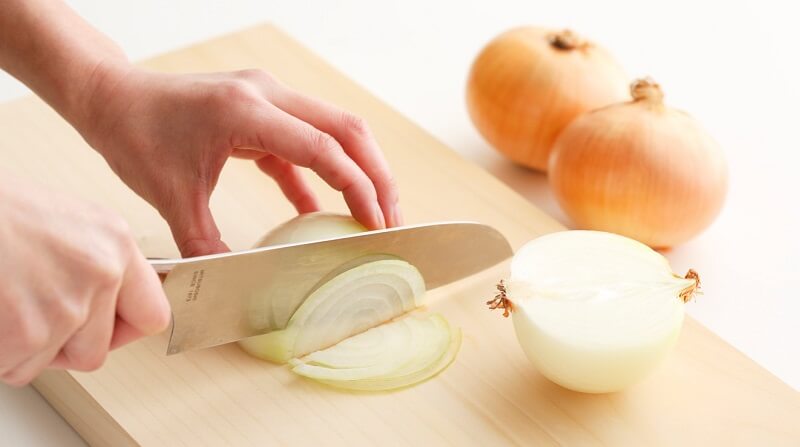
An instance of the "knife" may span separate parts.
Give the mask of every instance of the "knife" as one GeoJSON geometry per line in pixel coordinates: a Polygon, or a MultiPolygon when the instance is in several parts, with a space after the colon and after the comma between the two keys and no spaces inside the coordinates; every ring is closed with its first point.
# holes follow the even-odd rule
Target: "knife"
{"type": "Polygon", "coordinates": [[[167,275],[162,284],[171,306],[173,321],[167,354],[214,346],[285,328],[294,312],[315,288],[334,274],[368,261],[384,258],[398,258],[412,263],[421,273],[429,290],[458,280],[495,265],[513,254],[511,247],[501,233],[489,226],[472,222],[440,222],[378,230],[311,242],[279,245],[227,253],[180,259],[149,259],[150,263],[158,273],[167,275]]]}

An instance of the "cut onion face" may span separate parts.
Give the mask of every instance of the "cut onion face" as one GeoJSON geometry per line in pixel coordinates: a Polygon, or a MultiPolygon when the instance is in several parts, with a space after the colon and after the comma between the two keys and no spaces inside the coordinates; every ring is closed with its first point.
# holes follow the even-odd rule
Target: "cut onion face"
{"type": "Polygon", "coordinates": [[[286,329],[239,341],[240,346],[253,356],[283,364],[290,359],[329,347],[353,335],[360,333],[412,310],[420,305],[425,292],[424,280],[418,270],[407,262],[398,260],[380,260],[366,263],[350,269],[334,277],[313,291],[291,318],[286,329]]]}
{"type": "Polygon", "coordinates": [[[371,391],[391,390],[419,383],[433,377],[446,368],[454,359],[460,346],[461,336],[460,330],[451,328],[442,316],[436,314],[423,318],[411,316],[374,328],[346,340],[328,349],[312,353],[304,358],[289,361],[295,373],[335,387],[352,390],[371,391]]]}
{"type": "Polygon", "coordinates": [[[678,337],[684,316],[684,302],[691,298],[699,285],[699,277],[691,270],[685,279],[674,274],[665,258],[645,245],[628,238],[608,233],[592,231],[566,231],[543,236],[527,244],[519,250],[512,261],[510,281],[493,304],[496,308],[500,300],[506,299],[510,307],[516,334],[526,355],[543,375],[562,386],[578,391],[596,393],[618,391],[643,378],[671,349],[678,337]]]}

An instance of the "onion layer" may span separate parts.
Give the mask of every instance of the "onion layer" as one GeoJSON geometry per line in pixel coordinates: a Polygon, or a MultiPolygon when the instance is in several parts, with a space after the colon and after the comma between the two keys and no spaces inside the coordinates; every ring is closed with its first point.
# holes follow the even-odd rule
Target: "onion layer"
{"type": "Polygon", "coordinates": [[[446,320],[437,313],[424,318],[409,317],[374,328],[346,340],[328,349],[313,353],[304,358],[289,361],[295,373],[335,387],[354,390],[371,391],[391,390],[419,383],[433,377],[445,369],[454,359],[460,346],[461,331],[451,329],[446,320]]]}
{"type": "Polygon", "coordinates": [[[407,262],[398,260],[379,260],[360,265],[335,276],[311,293],[291,318],[285,329],[239,341],[240,346],[250,354],[269,361],[284,363],[292,358],[334,345],[338,342],[410,311],[420,305],[425,292],[424,280],[418,270],[407,262]]]}
{"type": "Polygon", "coordinates": [[[644,378],[671,349],[678,337],[684,316],[684,302],[691,297],[699,285],[699,277],[691,270],[685,279],[673,274],[665,258],[645,245],[618,235],[593,231],[565,231],[540,237],[522,247],[513,258],[509,283],[491,303],[493,307],[510,307],[517,338],[528,358],[545,377],[567,388],[582,392],[599,393],[618,391],[644,378]]]}

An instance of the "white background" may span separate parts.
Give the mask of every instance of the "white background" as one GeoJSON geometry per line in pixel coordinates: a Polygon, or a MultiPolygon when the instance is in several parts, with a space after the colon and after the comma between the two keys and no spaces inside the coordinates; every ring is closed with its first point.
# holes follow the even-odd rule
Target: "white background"
{"type": "MultiPolygon", "coordinates": [[[[472,58],[491,37],[514,25],[533,24],[573,28],[612,50],[631,76],[653,75],[665,89],[668,102],[693,114],[725,148],[732,172],[727,204],[717,222],[700,237],[666,254],[677,272],[694,266],[703,276],[705,293],[687,307],[691,315],[793,387],[800,390],[800,223],[799,130],[800,29],[792,2],[762,1],[744,7],[725,2],[672,0],[659,2],[566,0],[416,2],[336,1],[237,1],[155,0],[124,1],[74,0],[69,2],[86,18],[122,45],[132,59],[140,59],[264,21],[273,21],[368,89],[456,150],[489,170],[537,205],[567,223],[549,193],[545,177],[513,167],[488,148],[469,122],[464,103],[464,83],[472,58]]],[[[0,385],[0,431],[9,445],[82,445],[80,439],[31,388],[16,390],[0,385]]],[[[27,94],[22,86],[0,72],[0,101],[27,94]]]]}

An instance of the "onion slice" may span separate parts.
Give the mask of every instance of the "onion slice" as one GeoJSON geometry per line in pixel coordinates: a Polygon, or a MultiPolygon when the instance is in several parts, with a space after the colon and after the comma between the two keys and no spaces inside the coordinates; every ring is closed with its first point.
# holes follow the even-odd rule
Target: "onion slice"
{"type": "Polygon", "coordinates": [[[285,329],[239,341],[239,345],[253,356],[279,363],[331,346],[353,335],[358,334],[412,310],[420,305],[425,293],[425,283],[420,273],[414,266],[404,261],[391,259],[370,262],[357,266],[337,275],[312,292],[291,318],[285,329]]]}
{"type": "Polygon", "coordinates": [[[459,329],[453,329],[441,315],[436,314],[423,318],[410,316],[366,331],[325,350],[313,353],[302,359],[290,360],[293,372],[331,386],[350,390],[377,391],[396,389],[419,383],[433,377],[445,369],[454,359],[460,347],[461,333],[459,329]]]}

